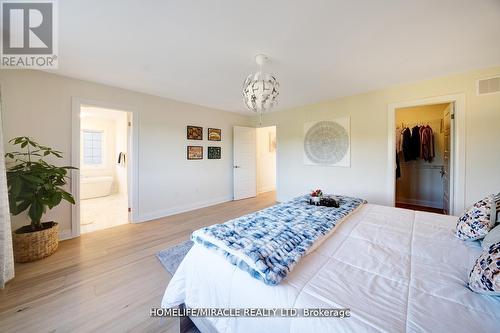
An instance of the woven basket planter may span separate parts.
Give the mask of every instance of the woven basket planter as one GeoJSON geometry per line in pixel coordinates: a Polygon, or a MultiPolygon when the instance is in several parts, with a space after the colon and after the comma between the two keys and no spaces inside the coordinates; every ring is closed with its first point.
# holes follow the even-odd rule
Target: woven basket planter
{"type": "Polygon", "coordinates": [[[15,261],[19,263],[35,261],[52,255],[58,249],[58,233],[59,227],[57,223],[53,222],[47,222],[42,224],[45,229],[33,232],[26,232],[28,226],[26,226],[16,230],[13,234],[13,239],[14,255],[15,261]]]}

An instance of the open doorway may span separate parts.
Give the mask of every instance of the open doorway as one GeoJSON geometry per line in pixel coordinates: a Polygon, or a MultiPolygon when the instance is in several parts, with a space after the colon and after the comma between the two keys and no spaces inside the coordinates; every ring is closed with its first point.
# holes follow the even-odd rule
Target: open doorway
{"type": "Polygon", "coordinates": [[[257,128],[256,139],[257,171],[257,194],[276,191],[276,126],[270,126],[266,127],[257,128]]]}
{"type": "Polygon", "coordinates": [[[452,123],[454,103],[442,103],[440,104],[422,105],[411,107],[399,108],[395,110],[396,138],[396,173],[395,190],[396,206],[416,210],[427,211],[445,214],[449,214],[453,189],[451,179],[453,155],[452,142],[453,131],[452,123]]]}
{"type": "Polygon", "coordinates": [[[80,175],[79,180],[79,219],[80,233],[86,233],[119,225],[129,223],[129,193],[128,174],[130,138],[129,125],[131,121],[131,116],[129,112],[103,108],[87,105],[81,105],[80,109],[79,162],[80,175]]]}
{"type": "Polygon", "coordinates": [[[273,195],[276,189],[276,153],[277,149],[276,134],[276,126],[257,128],[250,127],[234,126],[233,131],[233,172],[234,200],[244,199],[254,197],[259,194],[267,193],[273,195]]]}

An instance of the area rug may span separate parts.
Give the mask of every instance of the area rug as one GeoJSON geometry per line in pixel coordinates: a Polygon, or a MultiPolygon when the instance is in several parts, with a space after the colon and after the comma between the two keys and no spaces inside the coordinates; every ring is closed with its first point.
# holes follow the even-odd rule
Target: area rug
{"type": "Polygon", "coordinates": [[[161,251],[156,254],[156,256],[164,267],[169,273],[173,275],[184,258],[193,245],[194,244],[190,239],[179,244],[161,251]]]}
{"type": "MultiPolygon", "coordinates": [[[[156,256],[165,269],[172,275],[173,275],[184,258],[193,245],[194,244],[190,239],[179,244],[161,251],[156,254],[156,256]]],[[[180,320],[180,329],[181,333],[201,333],[198,329],[190,319],[189,317],[181,317],[180,320]]],[[[185,306],[182,303],[181,307],[185,306]]]]}

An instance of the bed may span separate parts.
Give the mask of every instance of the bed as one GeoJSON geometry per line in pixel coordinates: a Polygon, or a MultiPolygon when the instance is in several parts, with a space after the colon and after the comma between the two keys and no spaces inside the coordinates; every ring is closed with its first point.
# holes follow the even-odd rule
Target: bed
{"type": "Polygon", "coordinates": [[[202,332],[411,332],[498,332],[500,325],[500,297],[480,295],[467,289],[468,274],[481,249],[478,242],[464,242],[454,237],[453,232],[456,222],[454,217],[369,204],[365,204],[347,217],[310,253],[305,256],[278,286],[269,286],[253,278],[246,272],[229,263],[217,253],[197,244],[190,250],[169,283],[161,304],[164,309],[184,304],[191,308],[350,308],[350,318],[281,317],[227,317],[191,318],[202,332]]]}

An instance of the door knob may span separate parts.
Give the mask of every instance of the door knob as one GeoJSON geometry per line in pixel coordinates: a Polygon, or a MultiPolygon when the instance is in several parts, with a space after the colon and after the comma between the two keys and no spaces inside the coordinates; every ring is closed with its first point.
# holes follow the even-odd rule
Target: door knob
{"type": "Polygon", "coordinates": [[[232,167],[236,169],[238,168],[241,168],[241,166],[239,166],[236,165],[232,167]]]}

